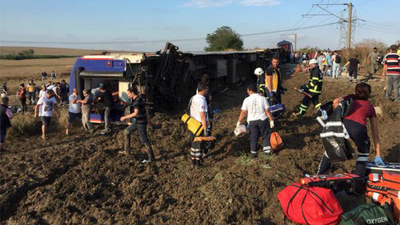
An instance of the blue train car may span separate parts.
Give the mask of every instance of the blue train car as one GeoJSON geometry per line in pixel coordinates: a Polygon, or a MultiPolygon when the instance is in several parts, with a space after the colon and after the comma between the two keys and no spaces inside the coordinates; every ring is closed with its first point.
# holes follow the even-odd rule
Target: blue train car
{"type": "MultiPolygon", "coordinates": [[[[70,73],[70,89],[72,92],[72,88],[77,88],[81,98],[83,89],[90,90],[94,95],[98,95],[98,88],[100,84],[104,84],[113,94],[114,99],[114,103],[111,115],[111,118],[113,122],[118,124],[121,116],[129,112],[129,107],[127,107],[130,101],[126,92],[128,88],[132,86],[132,82],[140,76],[141,68],[141,62],[145,59],[145,55],[140,53],[141,54],[119,54],[97,55],[90,55],[78,57],[70,73]]],[[[105,121],[101,114],[100,104],[95,106],[91,118],[91,122],[96,123],[101,123],[105,121]]]]}

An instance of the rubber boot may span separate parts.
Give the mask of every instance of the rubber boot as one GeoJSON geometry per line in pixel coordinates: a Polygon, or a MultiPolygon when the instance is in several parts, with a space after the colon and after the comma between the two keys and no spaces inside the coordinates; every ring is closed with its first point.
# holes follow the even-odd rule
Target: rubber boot
{"type": "Polygon", "coordinates": [[[155,157],[153,153],[151,145],[146,145],[147,151],[148,149],[148,155],[150,163],[151,162],[155,161],[155,157]]]}

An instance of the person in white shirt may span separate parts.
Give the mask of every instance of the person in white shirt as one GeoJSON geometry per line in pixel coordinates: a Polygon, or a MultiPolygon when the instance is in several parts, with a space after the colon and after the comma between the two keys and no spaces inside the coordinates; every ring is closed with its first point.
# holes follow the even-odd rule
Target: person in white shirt
{"type": "Polygon", "coordinates": [[[81,116],[81,104],[79,101],[81,100],[80,96],[79,96],[76,88],[73,88],[72,93],[69,97],[69,117],[67,123],[66,135],[69,135],[69,131],[76,118],[82,117],[81,116]]]}
{"type": "Polygon", "coordinates": [[[55,96],[54,91],[50,90],[48,90],[44,96],[39,99],[35,108],[34,116],[35,118],[39,115],[41,117],[42,121],[42,139],[44,140],[48,139],[46,137],[46,128],[50,125],[52,114],[53,116],[53,109],[56,108],[57,104],[56,98],[53,96],[55,96]]]}
{"type": "Polygon", "coordinates": [[[269,105],[265,97],[257,94],[257,89],[255,84],[253,84],[248,86],[247,91],[249,97],[245,98],[242,106],[240,115],[237,123],[237,127],[239,127],[243,119],[247,116],[247,122],[250,127],[250,141],[251,157],[253,158],[257,157],[257,150],[258,140],[261,135],[263,138],[263,152],[267,154],[271,154],[271,150],[269,136],[269,128],[274,128],[274,122],[273,117],[269,110],[269,105]],[[267,122],[269,118],[269,123],[267,122]]]}
{"type": "MultiPolygon", "coordinates": [[[[207,95],[208,89],[209,89],[207,84],[203,82],[200,82],[197,87],[197,95],[193,96],[191,100],[189,110],[190,108],[190,116],[201,123],[204,130],[202,134],[199,136],[208,136],[207,128],[208,118],[208,114],[207,112],[208,108],[205,96],[207,95]]],[[[191,158],[193,166],[201,166],[202,152],[205,149],[197,149],[194,144],[194,139],[195,135],[191,133],[190,132],[191,144],[191,158]]]]}

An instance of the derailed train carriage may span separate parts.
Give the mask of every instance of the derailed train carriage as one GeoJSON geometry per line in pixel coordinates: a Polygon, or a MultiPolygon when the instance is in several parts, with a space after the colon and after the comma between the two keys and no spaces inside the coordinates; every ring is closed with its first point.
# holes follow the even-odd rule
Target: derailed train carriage
{"type": "MultiPolygon", "coordinates": [[[[130,112],[128,105],[130,101],[126,92],[129,87],[136,86],[146,101],[146,105],[150,112],[163,109],[171,109],[180,104],[187,101],[195,92],[196,86],[203,74],[209,74],[212,82],[212,90],[216,92],[223,90],[231,85],[238,84],[254,79],[253,72],[255,68],[260,67],[264,68],[269,65],[272,57],[283,57],[283,48],[248,51],[206,52],[181,52],[178,47],[170,43],[166,43],[165,47],[160,51],[154,54],[138,53],[129,54],[125,53],[107,53],[99,55],[86,55],[78,58],[70,74],[70,88],[77,88],[80,95],[84,89],[95,90],[101,82],[112,92],[115,100],[111,113],[111,120],[118,125],[120,117],[130,112]]],[[[98,109],[94,110],[91,116],[91,121],[95,123],[102,123],[104,119],[98,109]]]]}

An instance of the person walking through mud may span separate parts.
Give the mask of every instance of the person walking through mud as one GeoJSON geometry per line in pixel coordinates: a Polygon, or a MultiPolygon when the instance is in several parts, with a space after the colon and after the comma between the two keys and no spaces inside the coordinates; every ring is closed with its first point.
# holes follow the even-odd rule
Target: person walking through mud
{"type": "MultiPolygon", "coordinates": [[[[358,156],[354,173],[364,178],[365,171],[370,149],[370,142],[367,130],[367,120],[369,119],[371,126],[371,131],[376,151],[375,163],[380,166],[384,166],[384,163],[381,157],[380,140],[379,141],[378,122],[375,110],[372,104],[368,100],[371,94],[371,85],[364,83],[358,83],[355,88],[355,94],[349,95],[344,97],[338,98],[334,100],[333,107],[336,108],[342,99],[353,98],[353,106],[352,104],[353,111],[343,118],[343,123],[352,140],[353,140],[358,149],[358,156]]],[[[319,166],[318,174],[325,174],[330,167],[331,164],[328,157],[324,154],[319,166]]]]}
{"type": "Polygon", "coordinates": [[[318,66],[318,64],[317,60],[313,59],[309,61],[310,65],[310,68],[309,66],[310,74],[309,83],[301,86],[300,88],[311,95],[311,97],[305,95],[300,105],[299,109],[299,113],[294,115],[304,115],[306,112],[310,103],[310,100],[313,104],[315,109],[317,110],[320,108],[321,104],[319,101],[319,96],[322,92],[323,78],[322,72],[318,66]]]}
{"type": "Polygon", "coordinates": [[[66,131],[66,135],[68,135],[70,134],[70,130],[72,126],[72,125],[76,119],[77,118],[81,117],[81,104],[79,101],[81,100],[80,96],[79,96],[76,88],[73,88],[72,94],[69,97],[69,109],[68,113],[69,117],[68,118],[66,131]]]}
{"type": "Polygon", "coordinates": [[[113,104],[114,101],[113,100],[112,94],[108,89],[107,91],[106,86],[102,86],[99,88],[100,96],[99,94],[100,101],[104,102],[105,106],[104,115],[105,126],[103,131],[102,129],[102,134],[106,134],[111,132],[111,111],[113,104]]]}
{"type": "Polygon", "coordinates": [[[20,83],[20,91],[19,89],[17,96],[18,94],[18,98],[21,104],[21,107],[22,113],[27,112],[26,97],[27,92],[25,86],[26,85],[22,83],[21,85],[20,83]]]}
{"type": "MultiPolygon", "coordinates": [[[[207,84],[203,82],[199,82],[197,88],[197,94],[192,97],[190,101],[188,106],[190,117],[201,123],[201,125],[203,128],[203,132],[197,136],[209,136],[207,126],[209,120],[208,115],[208,108],[206,98],[209,88],[207,84]]],[[[190,131],[191,151],[191,158],[192,166],[196,167],[201,166],[201,163],[203,156],[204,149],[199,149],[195,142],[194,143],[195,135],[190,131]]]]}
{"type": "Polygon", "coordinates": [[[44,96],[38,100],[37,104],[35,107],[34,117],[41,117],[42,123],[42,128],[41,126],[42,132],[42,136],[40,137],[44,140],[47,140],[46,133],[46,128],[50,125],[51,119],[53,115],[53,111],[56,107],[57,105],[57,101],[53,90],[48,90],[44,96]]]}
{"type": "Polygon", "coordinates": [[[356,85],[357,81],[357,78],[358,72],[360,68],[360,63],[358,59],[358,54],[355,54],[353,58],[350,58],[348,62],[346,63],[344,67],[345,67],[349,66],[349,70],[348,68],[349,74],[349,80],[351,84],[352,80],[356,85]]]}
{"type": "Polygon", "coordinates": [[[375,74],[379,67],[378,66],[377,57],[378,59],[379,54],[376,47],[374,47],[372,52],[368,55],[366,63],[369,64],[370,64],[370,69],[369,76],[371,77],[375,74]]]}
{"type": "Polygon", "coordinates": [[[128,154],[132,154],[130,147],[131,143],[130,142],[130,135],[134,130],[138,130],[141,141],[146,147],[148,152],[149,162],[154,161],[155,159],[152,149],[151,144],[147,135],[147,121],[148,123],[147,115],[147,111],[145,106],[145,102],[139,95],[137,87],[131,87],[127,92],[129,98],[132,99],[131,114],[121,117],[120,120],[121,122],[127,120],[132,119],[136,120],[124,130],[124,151],[121,153],[128,154]]]}
{"type": "Polygon", "coordinates": [[[85,89],[83,92],[84,99],[82,100],[77,100],[78,103],[81,103],[82,121],[83,126],[85,130],[89,130],[90,134],[94,132],[94,127],[90,120],[91,109],[93,101],[93,95],[90,91],[85,89]]]}
{"type": "Polygon", "coordinates": [[[263,138],[263,152],[266,154],[270,154],[271,152],[269,132],[269,128],[274,128],[274,122],[273,117],[269,110],[269,105],[265,97],[258,95],[256,85],[252,84],[247,87],[247,93],[249,96],[244,99],[243,103],[236,127],[238,127],[241,125],[241,121],[247,116],[247,122],[250,127],[250,143],[251,157],[256,159],[257,155],[257,149],[259,137],[262,136],[263,138]]]}
{"type": "Polygon", "coordinates": [[[271,65],[266,69],[265,74],[265,75],[260,77],[259,87],[258,87],[260,95],[263,95],[268,98],[269,102],[274,105],[274,102],[281,103],[282,99],[281,100],[281,95],[284,88],[282,87],[281,74],[279,66],[279,60],[277,57],[273,57],[271,63],[271,65]]]}
{"type": "Polygon", "coordinates": [[[3,97],[2,99],[1,97],[0,114],[0,151],[4,151],[5,150],[6,142],[5,144],[6,138],[6,132],[9,127],[11,127],[11,120],[13,116],[11,111],[8,107],[8,103],[9,101],[8,97],[3,97]]]}

